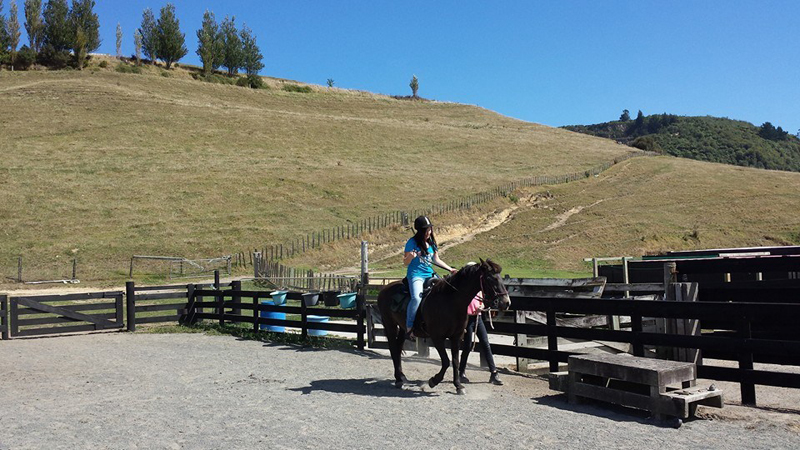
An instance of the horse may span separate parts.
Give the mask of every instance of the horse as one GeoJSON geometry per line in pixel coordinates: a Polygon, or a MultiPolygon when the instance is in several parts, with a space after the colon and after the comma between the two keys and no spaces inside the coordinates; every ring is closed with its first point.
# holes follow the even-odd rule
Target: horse
{"type": "MultiPolygon", "coordinates": [[[[479,264],[471,264],[435,283],[423,300],[418,311],[415,326],[415,334],[420,337],[430,337],[441,358],[441,370],[429,380],[428,384],[432,389],[442,381],[450,363],[445,346],[445,339],[450,339],[450,346],[452,355],[453,381],[458,394],[464,394],[464,388],[458,376],[459,352],[467,321],[467,307],[479,291],[483,291],[485,305],[493,309],[507,310],[511,303],[508,293],[500,277],[501,267],[490,260],[481,260],[479,264]]],[[[392,310],[393,293],[402,282],[396,281],[383,288],[379,293],[377,303],[382,319],[394,366],[395,386],[399,388],[408,381],[402,371],[401,362],[401,354],[406,334],[406,312],[405,308],[398,312],[392,310]]]]}

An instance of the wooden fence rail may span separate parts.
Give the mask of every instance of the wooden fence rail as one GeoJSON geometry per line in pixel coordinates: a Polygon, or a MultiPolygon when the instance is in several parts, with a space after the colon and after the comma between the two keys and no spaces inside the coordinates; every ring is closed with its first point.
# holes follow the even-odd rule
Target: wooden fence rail
{"type": "Polygon", "coordinates": [[[260,302],[271,298],[268,292],[261,291],[225,290],[196,289],[191,293],[187,307],[185,323],[192,324],[201,319],[217,320],[220,325],[227,323],[251,323],[255,332],[259,331],[261,325],[283,326],[300,329],[302,337],[308,336],[308,329],[356,333],[358,349],[363,350],[365,343],[365,304],[363,295],[357,295],[355,309],[332,309],[307,307],[304,301],[300,301],[300,306],[270,305],[260,302]],[[317,322],[309,323],[308,315],[355,319],[355,324],[317,322]],[[260,312],[272,312],[299,315],[299,320],[291,320],[261,317],[260,312]],[[204,308],[213,308],[214,312],[203,312],[204,308]],[[250,315],[242,314],[241,310],[250,311],[250,315]],[[214,299],[206,302],[205,297],[214,299]],[[234,311],[240,311],[237,315],[234,311]]]}
{"type": "Polygon", "coordinates": [[[789,365],[800,365],[800,336],[796,335],[791,339],[762,339],[752,335],[752,325],[766,323],[782,325],[795,324],[800,320],[800,304],[688,302],[668,302],[637,300],[559,299],[535,297],[512,297],[512,310],[546,312],[547,325],[495,322],[492,334],[519,334],[547,336],[547,349],[540,349],[491,344],[495,354],[549,361],[550,371],[557,371],[559,362],[565,362],[572,353],[558,350],[558,338],[610,341],[631,344],[635,356],[644,356],[644,345],[679,347],[713,353],[717,358],[738,361],[738,368],[702,365],[698,366],[698,376],[723,381],[740,382],[743,404],[755,404],[755,384],[800,388],[800,373],[789,373],[754,369],[753,362],[762,362],[789,365]],[[721,317],[728,318],[733,332],[721,335],[678,335],[644,332],[642,328],[643,318],[657,318],[680,319],[717,320],[721,317]],[[631,331],[557,326],[556,313],[593,314],[627,316],[631,317],[631,331]]]}
{"type": "Polygon", "coordinates": [[[10,298],[10,335],[14,337],[35,336],[53,334],[123,328],[123,292],[117,291],[76,294],[59,295],[15,296],[10,298]]]}

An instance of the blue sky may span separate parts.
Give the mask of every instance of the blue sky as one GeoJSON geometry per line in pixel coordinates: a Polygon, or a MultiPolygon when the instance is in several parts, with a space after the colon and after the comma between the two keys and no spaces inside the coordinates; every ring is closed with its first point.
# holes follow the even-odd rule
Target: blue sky
{"type": "MultiPolygon", "coordinates": [[[[231,14],[254,30],[264,57],[264,75],[322,84],[331,77],[339,87],[396,95],[410,95],[408,84],[413,73],[419,78],[421,97],[478,105],[512,117],[553,126],[594,123],[617,119],[623,109],[651,114],[665,112],[683,115],[711,115],[749,121],[760,126],[765,120],[796,134],[800,128],[800,1],[702,1],[416,1],[342,0],[336,1],[174,0],[189,52],[184,62],[197,63],[195,34],[205,9],[213,11],[219,20],[231,14]]],[[[98,0],[96,8],[101,23],[102,53],[115,53],[115,25],[120,21],[124,32],[123,54],[133,54],[132,31],[140,25],[142,9],[150,6],[156,13],[166,2],[131,0],[98,0]]]]}

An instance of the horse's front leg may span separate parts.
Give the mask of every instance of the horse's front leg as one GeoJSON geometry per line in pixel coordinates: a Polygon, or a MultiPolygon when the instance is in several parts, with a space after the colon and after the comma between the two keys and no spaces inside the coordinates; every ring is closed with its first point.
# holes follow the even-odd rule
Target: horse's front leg
{"type": "Polygon", "coordinates": [[[458,366],[459,362],[459,354],[461,341],[460,337],[451,337],[450,339],[452,359],[453,377],[453,382],[456,388],[458,396],[465,393],[464,388],[460,381],[458,366]]]}
{"type": "Polygon", "coordinates": [[[439,384],[443,379],[445,373],[450,364],[450,362],[447,356],[444,339],[440,338],[434,339],[432,338],[433,343],[439,354],[441,359],[442,365],[441,370],[433,377],[429,381],[429,386],[432,388],[439,384]]]}

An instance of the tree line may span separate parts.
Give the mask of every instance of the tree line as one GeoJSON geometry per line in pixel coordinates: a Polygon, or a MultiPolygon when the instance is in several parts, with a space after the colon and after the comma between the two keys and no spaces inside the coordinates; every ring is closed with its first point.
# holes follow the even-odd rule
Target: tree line
{"type": "Polygon", "coordinates": [[[0,0],[0,64],[15,68],[26,69],[36,62],[46,66],[59,68],[71,64],[78,68],[82,68],[88,54],[98,48],[101,41],[99,35],[99,20],[94,11],[95,2],[91,0],[72,0],[71,6],[67,4],[67,0],[49,0],[44,6],[42,0],[24,0],[23,12],[25,20],[24,27],[29,39],[29,44],[20,46],[21,29],[18,8],[15,0],[10,0],[9,17],[2,16],[2,0],[0,0]]]}
{"type": "MultiPolygon", "coordinates": [[[[21,28],[16,0],[10,0],[8,17],[3,15],[3,0],[0,0],[0,66],[6,66],[12,69],[27,69],[35,63],[52,68],[62,68],[70,65],[81,70],[88,62],[88,54],[98,49],[101,43],[98,17],[94,10],[95,0],[73,0],[70,6],[66,0],[23,0],[24,27],[30,42],[20,46],[21,28]]],[[[263,58],[252,30],[244,24],[238,31],[234,18],[226,16],[221,23],[217,23],[214,13],[207,10],[203,17],[201,28],[197,30],[198,47],[197,52],[203,65],[203,75],[208,76],[221,67],[225,68],[228,75],[235,76],[241,68],[246,72],[250,84],[260,84],[258,73],[264,66],[262,62],[263,58]]],[[[132,58],[138,65],[143,62],[142,54],[151,64],[160,59],[168,70],[188,53],[174,5],[168,2],[159,12],[158,19],[150,8],[144,9],[140,26],[133,34],[135,54],[132,58]]],[[[116,47],[117,57],[121,57],[122,29],[118,23],[116,33],[116,47]]]]}

